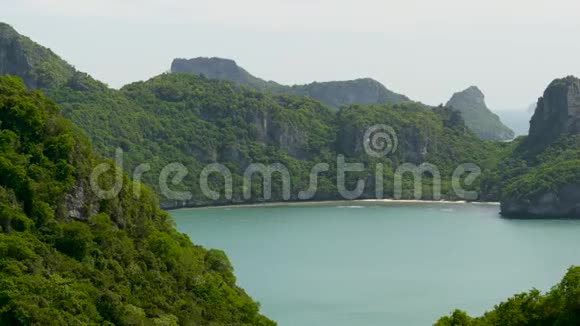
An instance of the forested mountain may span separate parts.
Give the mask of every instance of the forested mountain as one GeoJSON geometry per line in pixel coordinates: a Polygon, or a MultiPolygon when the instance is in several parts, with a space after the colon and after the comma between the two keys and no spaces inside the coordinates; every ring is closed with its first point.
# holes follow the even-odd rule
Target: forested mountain
{"type": "Polygon", "coordinates": [[[445,105],[461,112],[467,126],[474,132],[482,138],[488,140],[510,140],[514,138],[514,132],[502,123],[499,117],[488,108],[485,102],[484,95],[478,87],[472,86],[462,91],[455,93],[445,105]]]}
{"type": "Polygon", "coordinates": [[[302,85],[287,86],[271,81],[266,81],[252,75],[238,65],[233,60],[218,58],[204,58],[200,57],[191,59],[175,59],[171,65],[171,72],[178,73],[190,73],[203,76],[212,79],[226,80],[241,84],[262,92],[277,94],[283,94],[308,97],[321,102],[334,110],[338,110],[342,106],[354,104],[393,104],[410,101],[409,97],[393,92],[377,81],[369,78],[344,81],[318,82],[302,85]]]}
{"type": "MultiPolygon", "coordinates": [[[[436,174],[440,174],[443,199],[460,199],[450,180],[460,163],[476,164],[484,173],[464,188],[479,191],[482,200],[500,201],[503,215],[522,217],[580,217],[580,80],[571,77],[555,80],[547,88],[532,118],[529,136],[510,142],[483,141],[472,130],[480,128],[479,136],[490,139],[509,138],[509,133],[486,107],[481,92],[473,87],[454,96],[446,107],[431,107],[412,102],[370,79],[291,86],[260,80],[230,61],[219,59],[175,60],[171,72],[115,90],[77,70],[49,50],[18,34],[7,24],[0,24],[0,73],[21,77],[0,77],[0,283],[0,324],[144,324],[146,320],[152,325],[270,325],[274,323],[259,314],[258,304],[236,285],[231,266],[223,252],[195,247],[187,237],[175,231],[167,214],[158,208],[250,202],[313,199],[343,199],[345,192],[338,187],[341,163],[362,163],[364,167],[344,178],[346,190],[365,184],[354,198],[375,198],[379,187],[384,197],[395,197],[395,175],[400,166],[428,163],[433,169],[419,172],[423,186],[419,199],[435,199],[436,174]],[[103,156],[112,157],[118,147],[122,149],[122,168],[151,187],[135,194],[134,182],[124,175],[120,195],[108,200],[96,196],[88,178],[103,156]],[[274,176],[272,197],[263,197],[264,178],[254,178],[249,186],[243,182],[246,169],[252,164],[279,164],[287,168],[291,181],[288,197],[279,174],[274,176]],[[225,195],[224,177],[208,177],[209,187],[218,193],[217,199],[206,196],[198,179],[201,173],[211,163],[221,163],[231,174],[233,188],[231,198],[225,195]],[[169,195],[159,182],[165,168],[176,164],[187,171],[169,181],[172,191],[190,192],[180,199],[169,195]],[[305,199],[299,195],[311,186],[311,170],[321,162],[329,165],[318,177],[318,192],[305,199]],[[386,127],[377,142],[365,136],[375,126],[386,127]],[[367,147],[379,145],[390,150],[375,156],[367,147]],[[94,144],[95,154],[84,135],[94,144]]],[[[494,325],[516,320],[515,324],[576,324],[578,269],[573,267],[560,284],[544,296],[535,291],[512,298],[481,318],[473,319],[459,311],[438,321],[440,325],[494,325]]],[[[408,172],[402,180],[402,198],[417,198],[412,177],[408,172]]],[[[115,175],[104,174],[103,186],[112,186],[115,175]]]]}
{"type": "MultiPolygon", "coordinates": [[[[61,117],[58,107],[39,92],[29,91],[17,77],[0,77],[0,301],[0,325],[78,325],[82,324],[129,325],[271,325],[275,324],[259,314],[257,305],[236,285],[231,265],[223,252],[193,245],[188,237],[175,231],[170,217],[159,208],[157,198],[146,188],[141,189],[140,196],[135,196],[131,179],[121,176],[124,185],[113,199],[105,199],[97,195],[89,179],[94,167],[103,161],[91,151],[90,144],[69,121],[61,117]]],[[[99,183],[105,190],[114,182],[115,172],[101,175],[99,183]]]]}
{"type": "MultiPolygon", "coordinates": [[[[504,214],[573,215],[576,201],[567,199],[576,193],[578,129],[577,80],[571,77],[554,81],[539,102],[532,121],[530,136],[510,143],[495,143],[482,141],[467,129],[461,115],[453,113],[457,109],[433,108],[417,103],[345,106],[335,114],[322,104],[306,97],[262,93],[239,84],[190,74],[173,73],[165,74],[115,90],[76,70],[50,51],[19,35],[6,25],[0,25],[1,45],[0,68],[24,78],[30,86],[38,87],[61,106],[63,113],[85,132],[101,155],[111,157],[117,147],[124,150],[123,168],[132,174],[140,164],[149,164],[150,170],[143,174],[143,181],[160,194],[163,207],[174,207],[283,199],[283,185],[278,178],[273,184],[272,198],[262,197],[262,178],[252,178],[252,198],[244,198],[244,172],[251,163],[280,163],[288,168],[291,179],[291,200],[298,200],[300,192],[308,188],[311,169],[318,163],[329,163],[329,170],[320,174],[318,191],[312,199],[341,199],[337,186],[337,154],[344,154],[347,161],[357,161],[365,164],[365,170],[346,177],[347,186],[355,187],[359,178],[367,183],[360,198],[375,198],[376,180],[374,166],[381,162],[383,169],[384,197],[394,196],[393,179],[396,169],[403,163],[421,164],[426,162],[435,165],[441,173],[443,198],[457,198],[449,186],[453,169],[462,163],[474,163],[483,169],[483,176],[470,186],[474,189],[481,185],[480,200],[502,200],[504,214]],[[365,130],[376,125],[389,125],[396,134],[399,145],[396,151],[380,159],[367,155],[363,149],[365,130]],[[198,179],[205,165],[220,162],[232,172],[233,192],[230,199],[223,196],[224,180],[210,177],[210,187],[222,193],[219,199],[209,198],[202,192],[198,179]],[[189,173],[175,189],[191,191],[191,195],[177,200],[168,198],[160,188],[159,176],[164,167],[173,162],[182,163],[189,173]],[[7,70],[20,62],[21,70],[7,70]]],[[[425,173],[423,181],[428,190],[421,193],[421,198],[431,198],[432,173],[425,173]]],[[[484,106],[483,95],[473,87],[466,91],[477,96],[466,96],[484,106]]],[[[403,182],[403,198],[412,198],[412,181],[403,182]]],[[[462,94],[449,103],[461,103],[462,94]]]]}
{"type": "MultiPolygon", "coordinates": [[[[272,198],[262,198],[261,178],[254,178],[252,184],[252,198],[244,199],[243,171],[252,163],[280,163],[287,167],[291,176],[291,199],[296,200],[300,192],[308,188],[310,171],[318,163],[329,163],[329,171],[321,174],[318,191],[312,199],[327,199],[342,198],[337,189],[337,154],[345,154],[347,160],[356,160],[366,164],[366,170],[357,174],[353,173],[346,179],[347,185],[355,187],[357,178],[367,181],[362,198],[375,197],[374,163],[384,163],[384,196],[393,197],[393,175],[398,165],[407,162],[418,165],[425,162],[436,165],[441,173],[443,198],[457,198],[450,188],[451,173],[459,163],[474,163],[488,169],[495,161],[491,154],[499,151],[501,146],[480,140],[466,128],[461,116],[443,108],[432,108],[416,103],[378,105],[369,107],[355,105],[345,107],[335,115],[324,105],[307,97],[262,93],[238,84],[191,74],[171,73],[128,85],[119,90],[114,90],[71,67],[47,49],[33,43],[27,49],[17,46],[8,47],[0,61],[1,66],[10,66],[14,57],[20,57],[27,62],[30,51],[46,54],[46,58],[25,66],[22,71],[12,71],[19,76],[31,76],[30,85],[36,85],[60,105],[65,115],[84,131],[100,154],[110,158],[118,147],[124,150],[122,167],[131,174],[140,164],[149,164],[151,169],[143,174],[143,181],[160,194],[163,207],[189,206],[248,201],[279,200],[283,198],[283,184],[274,181],[272,198]],[[379,159],[366,155],[362,149],[365,130],[377,124],[389,125],[396,133],[400,144],[396,152],[379,159]],[[220,199],[210,199],[201,191],[198,177],[207,163],[222,163],[231,171],[234,185],[231,199],[223,197],[223,180],[214,177],[209,181],[213,190],[222,190],[220,199]],[[191,191],[191,195],[177,200],[167,198],[160,189],[159,176],[164,166],[177,162],[184,165],[189,173],[175,189],[191,191]],[[38,83],[32,72],[38,67],[52,67],[46,70],[49,82],[38,83]]],[[[7,44],[31,41],[17,34],[5,25],[7,44]]],[[[403,197],[412,198],[413,183],[405,177],[403,197]]],[[[431,174],[426,173],[424,180],[427,187],[432,184],[431,174]]],[[[420,198],[432,198],[432,193],[425,190],[420,198]]]]}

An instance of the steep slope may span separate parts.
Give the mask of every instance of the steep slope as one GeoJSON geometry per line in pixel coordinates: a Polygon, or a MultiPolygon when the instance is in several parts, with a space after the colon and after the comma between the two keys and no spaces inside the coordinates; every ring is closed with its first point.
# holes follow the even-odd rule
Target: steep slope
{"type": "MultiPolygon", "coordinates": [[[[158,174],[170,162],[180,162],[189,169],[190,177],[184,180],[182,188],[192,192],[191,198],[181,202],[168,200],[167,206],[198,205],[216,203],[203,194],[198,179],[205,165],[217,162],[226,166],[231,170],[234,178],[233,198],[227,200],[223,197],[216,202],[243,202],[243,178],[245,169],[252,163],[283,163],[292,174],[292,190],[307,186],[309,169],[317,162],[332,160],[330,155],[335,137],[334,118],[329,109],[317,102],[304,98],[263,94],[238,85],[188,74],[165,74],[146,81],[127,85],[120,92],[143,110],[142,120],[149,121],[144,138],[147,148],[132,145],[126,155],[143,159],[133,163],[153,162],[151,173],[144,176],[145,180],[157,185],[158,174]]],[[[282,195],[280,182],[274,182],[272,200],[280,200],[282,195]]],[[[253,183],[254,195],[261,189],[259,180],[255,177],[253,183]]],[[[246,201],[261,201],[267,199],[257,195],[246,201]]],[[[216,180],[215,189],[222,190],[224,186],[216,180]]],[[[296,199],[297,191],[293,191],[292,199],[296,199]]]]}
{"type": "MultiPolygon", "coordinates": [[[[338,112],[338,145],[337,152],[345,154],[352,162],[363,162],[372,167],[374,163],[381,163],[384,168],[383,175],[385,196],[389,198],[395,197],[394,181],[402,168],[411,165],[430,165],[441,175],[441,182],[437,186],[433,173],[422,171],[423,180],[421,196],[416,197],[413,179],[408,174],[403,176],[402,198],[413,198],[432,199],[434,187],[440,186],[443,199],[480,199],[479,194],[474,198],[459,197],[452,187],[452,175],[462,163],[477,165],[484,173],[494,167],[504,144],[483,141],[467,128],[459,112],[443,107],[432,108],[421,104],[411,102],[392,105],[352,106],[338,112]],[[393,133],[380,129],[372,139],[382,142],[383,147],[391,148],[386,159],[377,159],[369,156],[362,141],[364,134],[377,125],[391,126],[393,133]]],[[[465,185],[465,190],[479,192],[481,177],[465,185]]],[[[369,168],[366,175],[371,181],[376,176],[375,171],[369,168]]],[[[371,199],[375,194],[367,194],[371,199]]]]}
{"type": "Polygon", "coordinates": [[[455,93],[447,103],[446,106],[458,110],[462,114],[466,124],[470,129],[482,138],[488,140],[510,140],[514,138],[514,132],[503,124],[498,116],[489,110],[485,104],[484,95],[476,86],[472,86],[462,91],[455,93]]]}
{"type": "Polygon", "coordinates": [[[382,84],[372,79],[368,78],[345,81],[319,82],[303,85],[285,86],[272,81],[266,81],[252,75],[236,64],[233,60],[217,58],[195,58],[191,59],[175,59],[171,66],[171,72],[178,73],[190,73],[198,75],[203,75],[211,79],[227,80],[241,84],[263,92],[301,96],[305,96],[321,102],[335,110],[344,105],[359,104],[369,104],[398,103],[410,101],[406,96],[390,91],[382,84]]]}
{"type": "MultiPolygon", "coordinates": [[[[393,175],[400,164],[429,162],[439,167],[443,181],[442,198],[458,198],[449,185],[453,169],[461,163],[475,163],[484,169],[489,168],[501,146],[483,141],[467,129],[460,115],[450,109],[428,107],[417,103],[385,104],[368,106],[353,105],[344,107],[336,115],[319,102],[306,97],[262,93],[239,84],[185,73],[162,74],[147,81],[130,84],[119,90],[114,90],[84,74],[75,71],[65,83],[41,88],[88,137],[99,154],[112,158],[116,148],[121,148],[124,171],[137,175],[159,195],[164,208],[187,206],[302,199],[299,194],[310,187],[311,169],[319,163],[329,163],[328,171],[319,174],[317,192],[308,199],[343,199],[337,185],[338,154],[345,154],[347,160],[363,162],[367,167],[360,173],[349,173],[348,185],[356,185],[357,176],[366,182],[361,198],[375,198],[375,163],[381,163],[387,170],[383,182],[385,198],[394,196],[393,175]],[[395,153],[381,158],[370,157],[362,150],[366,130],[378,124],[389,125],[399,137],[400,145],[395,153]],[[284,184],[276,172],[273,176],[271,196],[263,196],[265,178],[257,176],[245,185],[246,169],[253,164],[283,164],[290,176],[290,194],[286,196],[284,184]],[[199,179],[208,164],[221,163],[231,174],[232,196],[226,196],[224,179],[213,173],[207,180],[211,191],[220,191],[217,197],[203,190],[199,179]],[[165,176],[174,177],[169,185],[160,183],[160,175],[177,166],[185,168],[186,175],[178,177],[173,173],[165,176]],[[177,190],[184,195],[173,196],[177,190]]],[[[415,198],[412,180],[404,180],[402,198],[415,198]]],[[[419,197],[432,198],[432,179],[427,172],[423,180],[427,189],[419,197]]]]}
{"type": "Polygon", "coordinates": [[[97,184],[108,190],[114,182],[123,181],[117,196],[107,199],[97,193],[91,174],[101,161],[91,150],[89,143],[59,113],[58,107],[39,92],[28,91],[23,83],[15,77],[0,77],[0,302],[0,325],[78,325],[82,324],[157,325],[274,325],[271,321],[258,314],[258,306],[236,285],[231,266],[223,252],[194,246],[187,237],[174,229],[170,217],[158,208],[158,200],[148,189],[142,188],[139,195],[134,192],[134,184],[125,176],[112,172],[101,175],[97,184]]]}
{"type": "Polygon", "coordinates": [[[11,75],[21,76],[28,88],[36,88],[54,86],[59,86],[65,84],[74,75],[74,68],[68,64],[49,49],[43,47],[39,47],[28,38],[19,34],[10,26],[4,23],[0,22],[0,75],[8,74],[11,75]]]}
{"type": "Polygon", "coordinates": [[[552,82],[538,101],[534,114],[530,122],[529,143],[534,143],[534,146],[551,143],[563,135],[571,135],[580,134],[580,81],[572,75],[562,79],[558,79],[552,82]]]}
{"type": "Polygon", "coordinates": [[[540,99],[530,125],[530,132],[528,137],[520,141],[514,152],[500,167],[500,176],[501,184],[504,189],[502,197],[502,213],[507,216],[542,217],[580,217],[580,80],[572,76],[561,79],[557,79],[549,85],[540,99]]]}

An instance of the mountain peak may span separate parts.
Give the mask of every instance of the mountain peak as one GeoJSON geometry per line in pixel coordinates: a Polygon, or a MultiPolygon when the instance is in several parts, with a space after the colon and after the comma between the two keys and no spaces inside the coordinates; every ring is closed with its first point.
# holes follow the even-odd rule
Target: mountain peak
{"type": "Polygon", "coordinates": [[[411,101],[408,97],[391,91],[379,82],[371,78],[362,78],[344,81],[314,82],[309,84],[288,86],[279,84],[273,81],[267,81],[254,76],[238,65],[234,60],[214,57],[210,58],[199,57],[191,59],[174,59],[171,66],[171,73],[191,73],[204,76],[211,79],[225,80],[244,85],[259,91],[277,94],[286,94],[298,96],[305,96],[321,102],[335,110],[344,105],[361,104],[397,103],[411,101]]]}
{"type": "Polygon", "coordinates": [[[483,106],[487,107],[485,103],[485,96],[478,86],[471,86],[463,90],[455,93],[454,93],[449,102],[460,99],[467,101],[475,102],[474,105],[483,106]]]}
{"type": "Polygon", "coordinates": [[[235,73],[240,73],[242,69],[237,64],[234,60],[216,57],[199,57],[190,59],[178,58],[173,60],[171,67],[171,72],[193,72],[201,75],[204,71],[207,72],[208,77],[235,73]]]}
{"type": "Polygon", "coordinates": [[[471,86],[460,92],[460,93],[464,93],[471,94],[475,96],[484,97],[484,95],[482,91],[477,86],[473,85],[471,86]]]}
{"type": "Polygon", "coordinates": [[[502,123],[499,117],[488,108],[485,102],[485,96],[481,90],[476,86],[470,86],[462,91],[454,93],[450,100],[445,105],[461,112],[467,126],[474,132],[482,138],[488,140],[508,140],[514,138],[514,132],[502,123]]]}
{"type": "Polygon", "coordinates": [[[10,25],[6,23],[2,22],[0,22],[0,36],[5,36],[10,34],[17,35],[19,35],[18,34],[14,28],[10,25]]]}
{"type": "Polygon", "coordinates": [[[573,76],[566,77],[552,81],[546,89],[542,97],[539,98],[534,114],[530,122],[529,140],[533,142],[544,143],[548,143],[554,140],[563,134],[580,134],[580,79],[573,76]]]}

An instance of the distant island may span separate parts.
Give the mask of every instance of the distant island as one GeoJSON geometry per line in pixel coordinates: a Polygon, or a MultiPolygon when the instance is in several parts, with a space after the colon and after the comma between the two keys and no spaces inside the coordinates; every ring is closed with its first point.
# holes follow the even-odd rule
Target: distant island
{"type": "MultiPolygon", "coordinates": [[[[395,190],[392,183],[396,168],[405,162],[419,165],[426,162],[437,166],[442,180],[441,189],[442,199],[459,200],[451,186],[451,174],[458,164],[468,162],[479,165],[484,174],[468,187],[479,192],[478,200],[502,202],[502,212],[506,215],[524,214],[557,216],[578,214],[572,202],[565,204],[575,179],[574,168],[562,175],[572,178],[557,178],[528,190],[531,180],[542,180],[534,173],[545,173],[542,164],[553,167],[552,158],[561,166],[572,166],[577,132],[571,93],[577,83],[576,78],[570,77],[551,83],[536,111],[528,140],[520,138],[510,143],[488,142],[488,138],[505,139],[514,136],[485,105],[483,93],[475,86],[454,94],[445,107],[429,107],[388,90],[377,82],[367,79],[342,82],[316,83],[300,86],[286,86],[254,77],[231,60],[215,58],[177,59],[172,63],[172,73],[162,75],[115,90],[79,71],[49,50],[20,35],[4,23],[0,29],[0,48],[3,53],[0,72],[21,77],[28,87],[40,89],[60,105],[64,115],[83,130],[102,156],[111,156],[116,148],[124,150],[124,169],[130,173],[143,162],[151,163],[151,173],[143,174],[143,181],[161,196],[161,205],[166,208],[247,202],[240,187],[233,189],[232,198],[207,199],[194,178],[183,180],[181,188],[193,191],[191,197],[180,200],[164,199],[156,177],[168,162],[180,162],[190,169],[190,175],[199,175],[204,164],[219,162],[231,167],[234,179],[241,180],[245,168],[252,162],[282,162],[297,181],[291,187],[290,200],[298,200],[298,193],[307,188],[309,170],[319,162],[332,163],[329,172],[320,176],[324,180],[312,200],[342,199],[336,188],[336,156],[343,153],[348,159],[370,163],[361,142],[367,128],[377,124],[390,125],[397,133],[398,149],[380,161],[390,169],[385,172],[384,198],[392,198],[395,190]],[[547,209],[546,198],[552,198],[552,209],[547,209]],[[488,124],[483,130],[472,121],[488,124]],[[533,209],[540,201],[542,210],[533,209]],[[313,90],[327,89],[321,94],[313,90]]],[[[274,183],[270,199],[255,197],[248,202],[279,201],[283,199],[282,186],[274,183]]],[[[401,199],[415,199],[412,185],[404,182],[401,199]]],[[[375,198],[373,188],[366,187],[359,198],[375,198]]],[[[427,173],[423,177],[423,186],[430,188],[433,176],[427,173]]],[[[369,179],[375,172],[369,165],[363,173],[369,179]]],[[[421,199],[433,199],[433,192],[425,191],[421,199]]],[[[251,186],[259,188],[259,180],[254,180],[251,186]]],[[[355,178],[345,181],[354,186],[355,178]]],[[[224,187],[217,182],[215,190],[224,187]]]]}
{"type": "MultiPolygon", "coordinates": [[[[407,96],[393,92],[377,81],[370,78],[365,78],[346,81],[316,82],[305,85],[296,85],[290,86],[282,85],[273,81],[266,81],[254,76],[238,66],[236,62],[230,59],[197,57],[192,59],[175,59],[171,65],[171,73],[190,73],[207,77],[211,79],[226,80],[250,87],[261,92],[277,94],[284,94],[308,97],[321,102],[336,111],[341,107],[356,104],[368,105],[381,104],[394,104],[412,101],[407,96]]],[[[512,140],[515,133],[501,123],[498,116],[492,113],[485,104],[483,94],[477,87],[473,86],[462,92],[456,93],[446,105],[461,112],[468,127],[479,136],[487,140],[512,140]]]]}

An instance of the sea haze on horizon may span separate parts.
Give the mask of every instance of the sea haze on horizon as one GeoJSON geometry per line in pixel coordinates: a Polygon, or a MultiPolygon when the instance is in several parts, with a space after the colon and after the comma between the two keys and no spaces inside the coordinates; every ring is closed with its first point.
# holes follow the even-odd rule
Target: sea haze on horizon
{"type": "Polygon", "coordinates": [[[168,70],[172,59],[178,57],[219,56],[233,59],[256,76],[286,84],[371,77],[385,84],[388,88],[421,102],[433,105],[446,102],[454,92],[475,84],[484,92],[489,107],[495,111],[523,108],[529,103],[534,102],[551,80],[571,74],[580,75],[577,59],[580,55],[580,44],[573,42],[580,27],[580,2],[568,0],[556,0],[549,3],[518,0],[507,2],[498,0],[470,2],[456,0],[430,1],[379,1],[375,0],[349,1],[279,1],[251,0],[241,3],[229,0],[207,1],[162,1],[154,0],[134,1],[90,0],[80,3],[70,0],[51,2],[36,0],[4,0],[2,20],[13,25],[20,32],[49,47],[82,70],[116,87],[138,80],[143,80],[168,70]]]}

